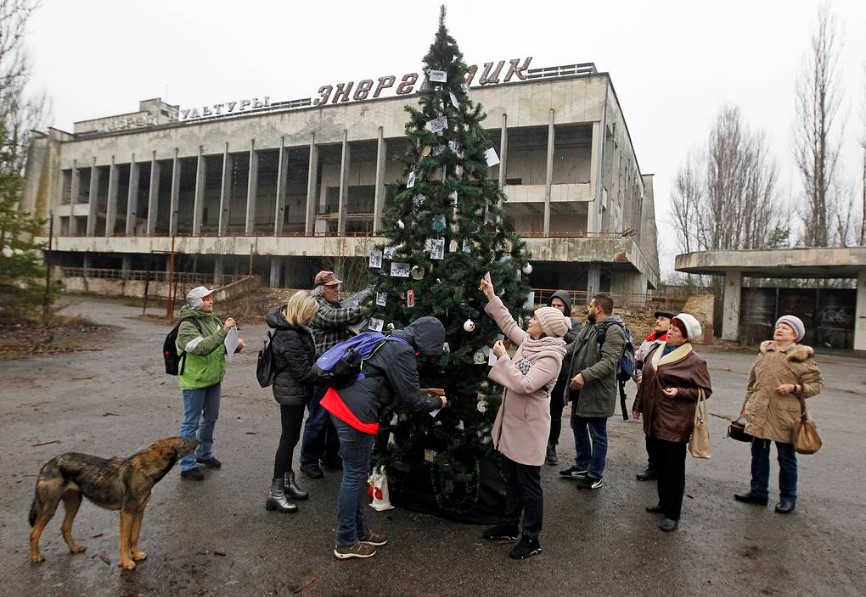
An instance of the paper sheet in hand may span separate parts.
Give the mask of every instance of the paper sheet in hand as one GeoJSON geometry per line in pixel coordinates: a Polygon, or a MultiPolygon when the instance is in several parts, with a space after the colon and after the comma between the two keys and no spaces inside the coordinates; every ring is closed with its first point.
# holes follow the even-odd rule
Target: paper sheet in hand
{"type": "Polygon", "coordinates": [[[239,335],[236,327],[230,328],[224,341],[224,344],[226,348],[226,362],[231,363],[234,355],[238,346],[239,335]]]}

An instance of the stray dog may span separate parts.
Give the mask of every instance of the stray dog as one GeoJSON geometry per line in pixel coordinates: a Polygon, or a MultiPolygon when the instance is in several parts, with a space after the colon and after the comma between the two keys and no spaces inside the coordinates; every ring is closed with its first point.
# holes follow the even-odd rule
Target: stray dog
{"type": "Polygon", "coordinates": [[[57,456],[42,466],[36,483],[35,494],[29,516],[30,526],[30,558],[33,563],[45,561],[39,550],[39,541],[44,528],[52,518],[60,501],[64,502],[65,516],[60,530],[72,554],[83,553],[86,548],[75,543],[71,533],[72,526],[83,496],[102,508],[120,511],[120,555],[122,568],[132,571],[136,566],[135,561],[143,560],[148,556],[138,549],[139,534],[143,515],[154,485],[166,475],[180,458],[192,452],[198,445],[197,440],[172,437],[156,441],[148,448],[125,459],[116,457],[107,459],[85,454],[70,452],[57,456]]]}

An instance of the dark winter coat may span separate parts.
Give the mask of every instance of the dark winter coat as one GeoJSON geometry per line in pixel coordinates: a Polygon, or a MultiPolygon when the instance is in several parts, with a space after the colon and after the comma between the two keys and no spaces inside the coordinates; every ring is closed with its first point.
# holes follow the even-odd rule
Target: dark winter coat
{"type": "Polygon", "coordinates": [[[642,380],[632,409],[642,415],[644,431],[648,436],[671,442],[688,442],[692,433],[699,390],[703,388],[705,399],[708,399],[712,393],[711,383],[706,361],[694,352],[690,343],[683,344],[662,357],[665,344],[657,344],[647,357],[642,372],[642,380]],[[662,389],[677,388],[677,395],[671,399],[662,392],[662,389]]]}
{"type": "Polygon", "coordinates": [[[273,355],[273,364],[276,372],[272,389],[275,400],[280,404],[286,406],[302,406],[307,404],[311,397],[314,383],[317,379],[312,370],[315,359],[315,347],[311,330],[305,326],[293,326],[285,318],[283,312],[284,307],[273,307],[266,316],[266,323],[275,330],[271,342],[271,348],[273,355]]]}
{"type": "Polygon", "coordinates": [[[608,315],[603,322],[585,324],[576,340],[567,346],[567,352],[564,362],[568,363],[568,376],[569,380],[580,374],[584,375],[584,386],[579,390],[570,390],[570,383],[566,385],[565,392],[571,392],[565,397],[577,402],[576,411],[577,416],[592,418],[609,417],[614,414],[617,395],[617,387],[616,374],[625,343],[625,338],[622,328],[614,323],[622,323],[622,319],[617,315],[608,315]],[[603,334],[604,342],[599,344],[599,334],[603,334]]]}
{"type": "MultiPolygon", "coordinates": [[[[364,424],[374,424],[395,409],[414,411],[432,411],[442,406],[442,400],[437,396],[421,395],[418,371],[415,353],[427,356],[437,356],[442,354],[445,338],[445,331],[441,323],[433,317],[422,317],[402,330],[395,330],[392,335],[407,340],[410,345],[400,342],[386,341],[364,365],[364,378],[345,388],[337,390],[339,400],[357,420],[364,424]]],[[[323,400],[323,406],[333,414],[348,423],[353,424],[323,400]]]]}
{"type": "Polygon", "coordinates": [[[774,341],[764,341],[760,347],[760,353],[756,358],[751,368],[743,410],[747,419],[746,433],[755,437],[787,443],[791,443],[793,424],[801,415],[800,402],[796,394],[780,395],[775,392],[775,388],[783,384],[794,384],[802,386],[800,396],[807,398],[817,395],[824,388],[821,374],[813,358],[814,352],[810,346],[796,344],[783,351],[776,347],[774,341]]]}

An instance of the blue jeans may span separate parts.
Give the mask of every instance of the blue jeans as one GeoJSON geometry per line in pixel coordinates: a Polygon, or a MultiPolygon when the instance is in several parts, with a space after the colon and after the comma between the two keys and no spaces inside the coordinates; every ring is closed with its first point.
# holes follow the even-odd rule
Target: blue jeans
{"type": "Polygon", "coordinates": [[[316,386],[313,391],[313,396],[307,405],[308,413],[304,428],[299,460],[302,467],[319,466],[319,460],[338,456],[340,448],[340,443],[329,414],[320,404],[328,388],[316,386]]]}
{"type": "Polygon", "coordinates": [[[182,471],[196,468],[196,458],[209,458],[213,456],[212,448],[213,444],[213,432],[219,413],[221,394],[221,383],[207,387],[193,390],[183,390],[184,410],[184,417],[180,427],[180,437],[185,438],[194,438],[200,442],[195,452],[181,458],[179,464],[182,471]]]}
{"type": "Polygon", "coordinates": [[[606,427],[607,417],[595,417],[589,418],[578,416],[573,411],[571,418],[571,425],[575,439],[576,453],[575,463],[576,467],[582,470],[588,470],[588,476],[597,479],[602,479],[605,466],[608,441],[606,427]]]}
{"type": "MultiPolygon", "coordinates": [[[[769,495],[770,446],[771,440],[755,438],[752,442],[751,483],[751,495],[765,498],[769,495]]],[[[797,488],[798,474],[796,454],[792,443],[776,442],[778,461],[780,467],[779,482],[780,498],[796,501],[797,497],[797,488]]]]}
{"type": "Polygon", "coordinates": [[[367,531],[365,515],[372,449],[375,436],[357,430],[336,417],[331,416],[338,435],[342,452],[343,466],[342,480],[337,501],[336,545],[341,546],[353,546],[367,531]]]}

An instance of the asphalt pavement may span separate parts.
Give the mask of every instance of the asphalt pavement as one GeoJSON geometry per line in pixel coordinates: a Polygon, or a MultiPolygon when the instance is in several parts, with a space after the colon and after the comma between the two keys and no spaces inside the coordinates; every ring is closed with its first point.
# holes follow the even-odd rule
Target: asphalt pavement
{"type": "MultiPolygon", "coordinates": [[[[866,419],[866,361],[854,357],[817,354],[826,385],[823,394],[808,401],[825,443],[819,454],[799,457],[799,501],[793,515],[774,514],[778,467],[773,460],[770,508],[735,503],[732,494],[749,488],[749,445],[726,438],[727,417],[738,413],[753,353],[697,346],[709,363],[714,392],[708,403],[713,447],[712,460],[688,460],[685,503],[679,531],[667,534],[658,531],[659,516],[646,513],[644,507],[657,501],[654,484],[634,480],[645,464],[644,440],[640,422],[610,418],[608,463],[602,490],[584,494],[557,474],[575,454],[566,416],[560,445],[561,467],[542,467],[545,507],[542,554],[523,562],[507,559],[508,546],[490,545],[480,539],[482,527],[456,523],[400,509],[368,513],[373,527],[388,534],[389,542],[372,560],[337,561],[332,553],[339,473],[326,473],[324,480],[299,479],[312,496],[294,515],[264,511],[280,426],[278,408],[268,389],[259,389],[254,376],[256,351],[266,326],[239,324],[249,349],[235,357],[224,383],[221,416],[216,428],[215,455],[225,463],[220,471],[207,471],[204,483],[182,481],[176,469],[155,487],[142,525],[141,547],[149,556],[132,572],[118,568],[118,515],[84,502],[75,521],[74,536],[88,551],[71,556],[60,535],[60,511],[42,535],[44,563],[29,563],[27,517],[39,466],[58,453],[73,451],[105,456],[129,456],[159,438],[177,434],[183,407],[176,379],[164,374],[160,352],[167,326],[137,318],[141,310],[112,301],[73,296],[65,310],[113,326],[90,350],[0,363],[0,595],[102,596],[167,595],[473,595],[824,595],[843,596],[866,595],[866,468],[862,465],[866,419]]],[[[629,405],[635,392],[629,383],[629,405]]]]}

